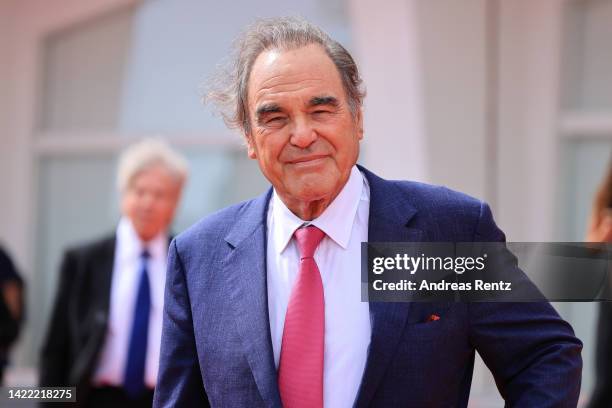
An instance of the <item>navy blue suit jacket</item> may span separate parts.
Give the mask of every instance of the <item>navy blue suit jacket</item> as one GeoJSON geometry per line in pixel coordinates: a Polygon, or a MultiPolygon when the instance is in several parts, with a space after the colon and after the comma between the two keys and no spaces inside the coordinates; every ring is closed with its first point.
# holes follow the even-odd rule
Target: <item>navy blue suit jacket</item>
{"type": "MultiPolygon", "coordinates": [[[[154,402],[155,408],[205,406],[208,400],[213,407],[281,407],[269,325],[266,280],[266,216],[271,190],[258,198],[225,209],[204,219],[176,238],[170,246],[159,375],[154,402]]],[[[467,405],[476,350],[493,373],[500,392],[509,407],[575,407],[580,389],[581,369],[581,342],[547,302],[526,303],[380,303],[370,302],[372,333],[365,370],[355,403],[355,407],[463,407],[467,405]],[[441,317],[438,321],[426,322],[433,313],[441,317]]],[[[480,201],[444,188],[412,182],[383,180],[361,167],[370,185],[369,242],[398,241],[503,241],[506,237],[495,224],[488,206],[480,201]]]]}

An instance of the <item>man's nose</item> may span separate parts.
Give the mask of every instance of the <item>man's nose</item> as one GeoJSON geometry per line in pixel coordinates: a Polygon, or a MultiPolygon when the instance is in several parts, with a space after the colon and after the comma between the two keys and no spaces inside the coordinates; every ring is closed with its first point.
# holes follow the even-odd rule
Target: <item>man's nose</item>
{"type": "Polygon", "coordinates": [[[300,148],[306,148],[312,144],[316,140],[318,136],[316,131],[308,119],[303,117],[297,119],[293,121],[291,129],[290,140],[291,144],[300,148]]]}
{"type": "Polygon", "coordinates": [[[151,193],[147,193],[142,196],[140,204],[141,204],[141,208],[147,210],[153,207],[155,199],[153,194],[151,193]]]}

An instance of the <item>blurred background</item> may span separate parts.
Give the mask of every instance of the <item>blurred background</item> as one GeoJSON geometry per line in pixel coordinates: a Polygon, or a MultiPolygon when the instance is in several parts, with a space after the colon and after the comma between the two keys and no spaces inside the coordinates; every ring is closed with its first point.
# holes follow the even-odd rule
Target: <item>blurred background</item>
{"type": "MultiPolygon", "coordinates": [[[[144,136],[162,136],[187,155],[192,170],[174,226],[175,234],[216,209],[259,194],[268,186],[253,161],[248,159],[240,136],[225,129],[223,122],[200,103],[199,85],[226,56],[237,33],[256,17],[300,15],[323,28],[352,52],[362,72],[368,94],[365,101],[365,134],[360,162],[383,177],[419,180],[448,186],[488,201],[509,241],[583,241],[593,196],[609,161],[612,143],[612,0],[387,0],[265,0],[261,1],[155,0],[0,0],[0,242],[11,254],[28,285],[27,322],[13,354],[6,381],[16,385],[35,384],[40,345],[56,288],[59,258],[64,248],[115,230],[118,215],[115,169],[118,152],[129,142],[144,136]]],[[[596,305],[591,303],[559,303],[554,306],[572,325],[585,344],[582,401],[587,400],[593,386],[596,305]]],[[[503,406],[485,364],[478,362],[473,383],[471,406],[503,406]]]]}

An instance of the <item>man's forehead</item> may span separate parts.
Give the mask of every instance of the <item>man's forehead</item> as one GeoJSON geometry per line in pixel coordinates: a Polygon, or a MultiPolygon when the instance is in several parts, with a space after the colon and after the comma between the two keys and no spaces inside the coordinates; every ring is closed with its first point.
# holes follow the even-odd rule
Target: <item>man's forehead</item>
{"type": "Polygon", "coordinates": [[[318,44],[310,44],[302,46],[284,49],[278,48],[263,50],[256,58],[252,67],[252,71],[259,69],[281,68],[285,65],[289,64],[294,61],[299,61],[307,64],[310,62],[315,66],[322,64],[329,65],[333,65],[333,62],[322,46],[318,44]]]}
{"type": "Polygon", "coordinates": [[[256,58],[256,62],[261,58],[260,64],[264,65],[265,66],[271,66],[276,63],[279,59],[281,55],[282,51],[277,49],[274,49],[270,50],[265,50],[256,58]]]}
{"type": "Polygon", "coordinates": [[[128,186],[158,184],[168,185],[176,183],[175,176],[169,168],[160,163],[152,163],[137,170],[131,175],[128,181],[128,186]]]}
{"type": "Polygon", "coordinates": [[[252,103],[257,103],[262,96],[273,96],[283,94],[292,94],[296,92],[311,92],[307,99],[317,96],[322,96],[336,93],[342,89],[341,79],[333,62],[320,46],[313,44],[301,48],[286,50],[270,50],[262,52],[257,58],[252,69],[249,81],[249,98],[252,103]]]}

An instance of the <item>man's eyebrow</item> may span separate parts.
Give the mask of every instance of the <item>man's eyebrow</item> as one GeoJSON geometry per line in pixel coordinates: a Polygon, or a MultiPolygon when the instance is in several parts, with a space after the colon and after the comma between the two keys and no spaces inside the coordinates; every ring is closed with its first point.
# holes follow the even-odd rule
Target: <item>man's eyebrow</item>
{"type": "Polygon", "coordinates": [[[268,104],[265,104],[257,108],[256,113],[256,115],[258,118],[268,113],[273,113],[280,112],[281,110],[280,106],[276,104],[272,103],[268,104]]]}
{"type": "Polygon", "coordinates": [[[317,96],[312,98],[311,98],[309,102],[309,105],[313,107],[316,106],[324,105],[328,105],[336,107],[339,106],[339,102],[337,98],[332,96],[317,96]]]}

